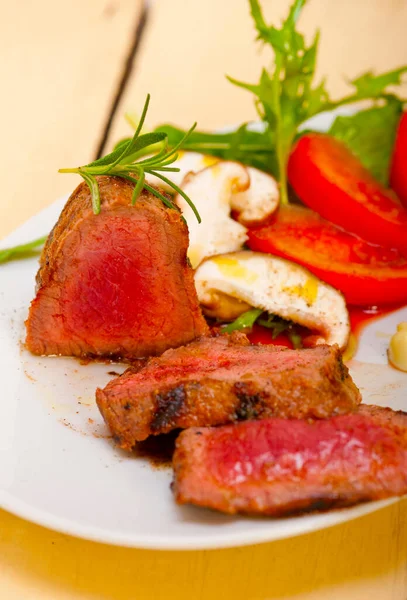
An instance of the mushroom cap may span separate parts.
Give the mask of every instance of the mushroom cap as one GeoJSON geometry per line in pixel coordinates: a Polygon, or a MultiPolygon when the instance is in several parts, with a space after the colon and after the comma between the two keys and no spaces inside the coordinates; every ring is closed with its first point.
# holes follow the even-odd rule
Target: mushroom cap
{"type": "Polygon", "coordinates": [[[346,346],[350,332],[350,325],[348,312],[344,298],[341,293],[320,280],[303,267],[284,259],[261,253],[246,251],[240,251],[212,257],[204,261],[197,269],[195,275],[195,284],[201,305],[210,307],[212,315],[216,316],[216,297],[220,293],[242,301],[253,307],[258,308],[304,326],[319,333],[321,337],[316,339],[316,343],[338,344],[342,349],[346,346]]]}
{"type": "Polygon", "coordinates": [[[247,167],[250,178],[250,185],[247,190],[233,194],[231,201],[232,209],[238,213],[237,218],[240,223],[247,225],[258,223],[263,221],[276,211],[279,204],[279,190],[277,182],[271,175],[252,167],[247,167]]]}
{"type": "Polygon", "coordinates": [[[247,228],[231,218],[231,198],[234,193],[246,190],[250,184],[250,179],[247,169],[239,163],[226,161],[222,161],[196,173],[188,173],[183,180],[181,187],[195,205],[201,216],[202,222],[198,223],[191,208],[181,195],[177,195],[175,200],[182,212],[187,222],[189,231],[189,243],[188,256],[193,268],[197,268],[204,258],[240,249],[247,239],[247,228]]]}

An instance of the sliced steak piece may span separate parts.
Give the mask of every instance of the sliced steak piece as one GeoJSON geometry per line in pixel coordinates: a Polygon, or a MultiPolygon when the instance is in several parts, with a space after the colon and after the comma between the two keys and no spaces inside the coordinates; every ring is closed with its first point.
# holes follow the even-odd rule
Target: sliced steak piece
{"type": "Polygon", "coordinates": [[[103,390],[98,389],[96,396],[99,409],[120,446],[127,449],[151,435],[166,433],[173,429],[197,426],[223,425],[235,421],[276,416],[287,418],[323,418],[355,410],[361,399],[360,394],[342,361],[339,349],[334,346],[319,346],[311,349],[293,350],[273,346],[251,345],[244,334],[235,333],[230,336],[224,335],[214,338],[203,338],[183,347],[165,352],[161,357],[150,359],[145,367],[135,372],[131,369],[109,383],[103,390]]]}
{"type": "Polygon", "coordinates": [[[362,405],[357,413],[311,422],[296,420],[271,419],[216,428],[192,428],[181,433],[177,440],[173,463],[175,473],[173,487],[177,503],[190,503],[230,513],[245,513],[283,516],[299,512],[348,506],[356,503],[407,494],[407,413],[394,412],[390,409],[362,405]]]}
{"type": "Polygon", "coordinates": [[[100,177],[101,214],[93,214],[89,189],[84,182],[74,191],[49,237],[42,254],[37,280],[37,294],[31,305],[27,322],[27,348],[35,354],[134,358],[159,354],[168,348],[182,345],[207,332],[207,327],[200,310],[193,282],[193,272],[187,262],[188,230],[177,210],[167,208],[150,193],[143,191],[135,206],[130,205],[133,185],[121,179],[110,177],[100,177]]]}

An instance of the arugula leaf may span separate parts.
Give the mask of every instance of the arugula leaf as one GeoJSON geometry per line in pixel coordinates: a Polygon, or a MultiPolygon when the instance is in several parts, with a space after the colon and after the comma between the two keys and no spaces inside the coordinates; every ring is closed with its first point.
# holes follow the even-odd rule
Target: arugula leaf
{"type": "Polygon", "coordinates": [[[401,77],[407,70],[407,66],[403,66],[383,74],[375,75],[370,71],[351,81],[351,84],[356,88],[356,92],[359,97],[369,98],[373,98],[381,96],[387,87],[400,85],[403,82],[401,77]]]}
{"type": "Polygon", "coordinates": [[[285,332],[292,343],[294,348],[302,348],[302,339],[298,332],[295,324],[272,314],[265,313],[262,309],[253,308],[239,316],[236,320],[226,326],[222,326],[222,332],[231,333],[232,331],[252,328],[255,323],[272,330],[272,339],[276,339],[281,333],[285,332]]]}
{"type": "Polygon", "coordinates": [[[298,332],[296,324],[292,322],[272,314],[266,314],[266,318],[259,318],[257,321],[258,324],[264,327],[268,328],[272,330],[272,339],[276,339],[281,333],[285,332],[287,336],[293,345],[293,347],[297,349],[302,347],[302,340],[301,336],[298,332]]]}
{"type": "MultiPolygon", "coordinates": [[[[270,137],[267,131],[260,132],[249,130],[248,123],[244,123],[236,130],[226,133],[213,133],[198,131],[194,131],[183,145],[183,151],[198,152],[218,157],[225,160],[234,160],[270,173],[276,176],[276,159],[274,145],[270,143],[270,137]]],[[[169,124],[163,124],[155,129],[156,132],[164,132],[167,136],[169,146],[173,146],[181,139],[185,132],[181,129],[169,124]]]]}
{"type": "Polygon", "coordinates": [[[47,238],[47,236],[42,237],[27,243],[6,249],[0,250],[0,263],[2,263],[21,257],[28,255],[33,251],[44,244],[47,238]]]}
{"type": "Polygon", "coordinates": [[[247,328],[251,328],[259,316],[263,313],[262,309],[253,308],[239,316],[236,320],[226,326],[222,327],[222,332],[230,333],[236,330],[239,330],[247,328]]]}
{"type": "Polygon", "coordinates": [[[329,131],[332,136],[344,142],[376,179],[386,186],[389,182],[390,163],[394,146],[398,124],[402,111],[402,103],[394,98],[390,98],[388,102],[382,106],[376,106],[349,116],[340,116],[336,118],[329,131]]]}
{"type": "Polygon", "coordinates": [[[229,78],[232,83],[253,93],[256,97],[256,107],[261,119],[267,122],[269,133],[275,144],[278,167],[278,176],[281,186],[281,202],[285,205],[288,201],[286,168],[290,150],[299,125],[310,116],[310,112],[319,111],[327,98],[327,93],[322,83],[318,86],[316,96],[312,99],[312,77],[314,73],[319,35],[316,35],[311,45],[307,47],[304,37],[296,30],[296,23],[306,0],[295,0],[287,17],[279,29],[266,23],[258,0],[250,0],[251,13],[258,33],[258,38],[272,47],[275,57],[274,64],[270,71],[263,69],[259,84],[255,85],[248,84],[229,78]]]}
{"type": "Polygon", "coordinates": [[[303,347],[302,340],[301,336],[296,332],[292,330],[289,330],[287,335],[289,339],[293,345],[294,349],[299,349],[303,347]]]}
{"type": "Polygon", "coordinates": [[[266,318],[258,319],[258,324],[262,326],[272,330],[272,338],[275,339],[288,328],[291,323],[282,319],[269,314],[266,318]]]}

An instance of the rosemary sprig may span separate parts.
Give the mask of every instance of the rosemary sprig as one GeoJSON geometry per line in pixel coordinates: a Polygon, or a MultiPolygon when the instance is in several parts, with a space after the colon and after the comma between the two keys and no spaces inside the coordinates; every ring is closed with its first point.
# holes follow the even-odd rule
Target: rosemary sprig
{"type": "Polygon", "coordinates": [[[167,207],[176,208],[173,202],[158,190],[145,182],[145,174],[154,175],[164,181],[186,200],[193,211],[199,223],[202,221],[195,206],[188,196],[174,183],[161,173],[166,172],[178,172],[180,168],[168,166],[177,160],[178,156],[177,152],[185,142],[196,127],[196,122],[176,145],[168,149],[168,135],[164,132],[153,132],[140,135],[144,123],[150,100],[150,95],[147,95],[140,120],[136,127],[133,138],[124,140],[118,144],[112,152],[84,166],[73,168],[58,169],[60,173],[78,173],[88,185],[91,192],[93,212],[99,215],[101,208],[101,204],[99,188],[96,176],[101,175],[108,175],[122,178],[135,184],[132,196],[131,203],[135,204],[143,188],[149,191],[163,202],[167,207]],[[148,158],[144,157],[154,149],[153,153],[148,158]]]}
{"type": "Polygon", "coordinates": [[[0,264],[16,258],[25,256],[44,244],[48,236],[44,236],[33,241],[10,248],[0,250],[0,264]]]}

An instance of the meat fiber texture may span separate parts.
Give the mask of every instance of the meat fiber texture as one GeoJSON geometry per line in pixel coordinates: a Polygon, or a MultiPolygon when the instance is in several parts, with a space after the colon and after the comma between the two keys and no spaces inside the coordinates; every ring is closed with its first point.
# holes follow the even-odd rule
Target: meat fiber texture
{"type": "Polygon", "coordinates": [[[355,410],[361,400],[360,394],[343,363],[338,347],[321,345],[311,349],[293,350],[273,346],[251,345],[245,335],[235,332],[231,336],[225,335],[197,340],[184,347],[167,351],[161,357],[150,359],[142,369],[129,369],[121,376],[111,381],[103,390],[98,389],[96,396],[99,408],[119,446],[127,450],[149,436],[168,432],[174,429],[201,426],[223,425],[234,421],[265,418],[274,416],[288,418],[324,418],[355,410]]]}
{"type": "Polygon", "coordinates": [[[283,516],[299,512],[349,506],[357,503],[407,494],[407,413],[395,412],[388,408],[361,405],[357,413],[312,422],[292,420],[271,419],[216,428],[192,428],[181,433],[177,440],[173,461],[174,471],[173,489],[178,504],[190,503],[228,513],[242,513],[283,516]]]}
{"type": "Polygon", "coordinates": [[[169,348],[182,345],[207,332],[207,326],[200,310],[193,282],[193,272],[187,261],[188,231],[177,210],[167,208],[156,197],[144,190],[134,206],[130,205],[134,185],[124,180],[111,177],[99,177],[98,181],[101,195],[101,211],[98,216],[93,213],[89,188],[84,182],[73,192],[49,237],[43,251],[37,276],[37,294],[31,305],[27,322],[27,348],[37,355],[59,355],[134,358],[160,354],[169,348]]]}

